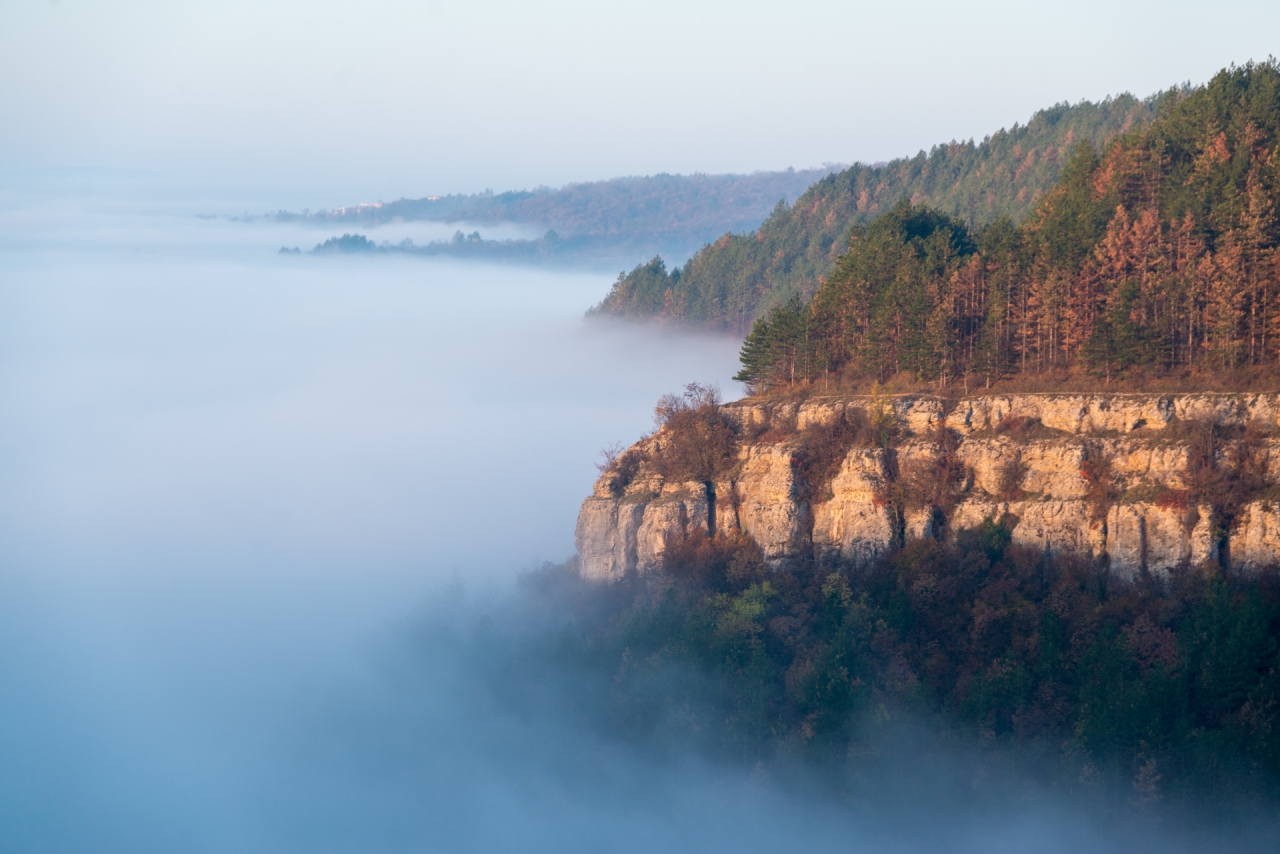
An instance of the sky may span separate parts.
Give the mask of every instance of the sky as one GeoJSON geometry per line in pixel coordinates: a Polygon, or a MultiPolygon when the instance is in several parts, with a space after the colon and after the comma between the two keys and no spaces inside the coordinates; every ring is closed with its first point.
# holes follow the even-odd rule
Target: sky
{"type": "Polygon", "coordinates": [[[1108,2],[1043,3],[687,2],[469,2],[192,0],[4,0],[0,14],[0,190],[38,176],[102,177],[114,170],[144,173],[169,188],[264,204],[319,207],[442,193],[525,188],[633,174],[754,171],[894,158],[950,139],[979,138],[1052,104],[1130,92],[1143,96],[1183,81],[1202,82],[1228,63],[1267,59],[1280,28],[1280,6],[1274,3],[1108,2]]]}

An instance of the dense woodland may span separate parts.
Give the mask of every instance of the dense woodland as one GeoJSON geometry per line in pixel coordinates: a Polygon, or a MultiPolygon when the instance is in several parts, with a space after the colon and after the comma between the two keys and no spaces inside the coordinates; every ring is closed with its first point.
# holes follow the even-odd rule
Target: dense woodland
{"type": "Polygon", "coordinates": [[[1168,580],[1121,581],[1092,566],[1012,546],[1008,528],[991,523],[960,533],[955,544],[916,541],[868,567],[796,566],[771,571],[748,538],[695,536],[669,549],[663,574],[594,587],[576,580],[572,568],[545,570],[529,580],[556,600],[546,608],[569,622],[554,648],[558,667],[598,676],[598,682],[573,684],[576,704],[603,704],[606,714],[590,721],[647,746],[694,743],[707,754],[751,768],[818,768],[844,788],[894,779],[897,766],[924,760],[927,774],[943,773],[946,757],[977,751],[962,786],[970,797],[1020,778],[1059,793],[1092,797],[1112,809],[1154,811],[1176,819],[1203,810],[1255,817],[1275,809],[1280,778],[1280,582],[1273,574],[1251,579],[1230,578],[1215,566],[1176,572],[1168,580]],[[915,727],[907,756],[902,755],[902,727],[915,727]]]}
{"type": "Polygon", "coordinates": [[[816,182],[792,205],[779,204],[763,224],[744,234],[726,234],[704,248],[680,268],[669,271],[659,257],[621,276],[595,313],[636,318],[660,318],[745,334],[754,318],[796,295],[807,300],[846,248],[851,228],[893,208],[902,199],[943,211],[971,228],[1004,217],[1016,223],[1031,212],[1056,182],[1074,147],[1083,142],[1098,148],[1117,135],[1154,117],[1162,104],[1179,98],[1178,90],[1142,101],[1126,95],[1095,104],[1060,105],[1037,113],[1026,125],[1000,131],[980,143],[954,142],[880,166],[857,165],[816,182]]]}
{"type": "Polygon", "coordinates": [[[794,297],[756,322],[744,343],[740,379],[760,389],[830,381],[903,377],[935,382],[989,383],[1009,376],[1046,377],[1069,371],[1108,381],[1124,373],[1177,376],[1242,369],[1267,372],[1280,358],[1279,266],[1280,220],[1280,68],[1273,62],[1225,70],[1205,86],[1165,99],[1157,119],[1114,140],[1099,153],[1089,144],[1074,147],[1059,181],[1019,226],[1006,217],[976,228],[938,209],[901,199],[887,214],[852,230],[848,249],[808,303],[794,297]]]}

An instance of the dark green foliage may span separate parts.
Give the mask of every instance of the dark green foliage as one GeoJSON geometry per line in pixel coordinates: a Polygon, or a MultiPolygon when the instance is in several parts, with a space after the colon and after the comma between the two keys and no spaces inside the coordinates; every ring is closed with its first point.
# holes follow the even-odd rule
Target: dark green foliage
{"type": "Polygon", "coordinates": [[[755,321],[740,350],[740,360],[744,368],[733,378],[754,388],[795,383],[797,374],[802,377],[811,375],[810,352],[807,346],[808,336],[808,315],[798,296],[770,311],[768,315],[755,321]]]}
{"type": "Polygon", "coordinates": [[[954,142],[881,166],[857,165],[817,181],[790,207],[781,203],[757,230],[743,234],[728,234],[702,248],[665,287],[653,288],[642,281],[641,267],[619,279],[596,313],[659,317],[746,334],[753,320],[795,296],[809,298],[846,248],[850,229],[890,210],[903,199],[936,208],[971,228],[1005,217],[1017,222],[1027,215],[1056,182],[1073,146],[1083,142],[1100,149],[1109,139],[1149,120],[1174,92],[1141,101],[1128,95],[1098,103],[1062,104],[1036,114],[1027,125],[998,132],[979,144],[954,142]]]}
{"type": "Polygon", "coordinates": [[[322,243],[316,245],[312,251],[318,253],[359,253],[376,251],[377,247],[375,243],[362,235],[345,233],[341,236],[329,238],[322,243]]]}
{"type": "MultiPolygon", "coordinates": [[[[638,266],[631,272],[632,288],[628,294],[626,304],[619,303],[615,314],[632,319],[641,319],[651,316],[652,312],[646,307],[656,303],[661,304],[673,299],[672,278],[668,276],[665,263],[661,258],[656,256],[646,263],[638,266]]],[[[678,282],[679,271],[673,273],[674,277],[678,282]]]]}
{"type": "Polygon", "coordinates": [[[664,721],[713,752],[748,762],[802,756],[828,767],[853,772],[875,754],[879,728],[903,715],[937,721],[940,733],[956,727],[994,750],[1025,758],[1040,776],[1126,803],[1246,806],[1275,795],[1280,773],[1280,658],[1280,583],[1274,575],[1228,580],[1214,566],[1175,574],[1166,581],[1125,582],[1069,560],[1011,546],[1009,527],[989,523],[959,532],[953,545],[917,540],[866,568],[804,566],[770,571],[750,538],[696,535],[671,547],[660,579],[594,588],[579,605],[595,614],[586,642],[614,677],[608,689],[633,738],[648,732],[637,721],[664,721]],[[647,690],[660,683],[660,709],[635,710],[656,701],[647,690]]]}
{"type": "Polygon", "coordinates": [[[1108,378],[1136,365],[1151,364],[1157,360],[1162,350],[1160,333],[1164,330],[1145,327],[1135,319],[1138,313],[1134,310],[1140,297],[1139,282],[1125,279],[1116,290],[1109,306],[1098,315],[1094,322],[1093,329],[1081,350],[1081,358],[1092,374],[1108,378]]]}
{"type": "Polygon", "coordinates": [[[904,371],[912,375],[934,377],[948,368],[954,346],[952,322],[938,296],[948,291],[948,278],[975,249],[967,229],[959,222],[936,211],[914,206],[904,201],[866,227],[856,227],[850,237],[850,247],[810,307],[813,332],[808,336],[814,361],[825,369],[851,370],[883,379],[904,371]]]}

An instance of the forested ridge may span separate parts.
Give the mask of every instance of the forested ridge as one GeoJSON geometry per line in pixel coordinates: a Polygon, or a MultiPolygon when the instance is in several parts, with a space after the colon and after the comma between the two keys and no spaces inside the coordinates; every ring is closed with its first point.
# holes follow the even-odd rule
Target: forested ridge
{"type": "Polygon", "coordinates": [[[372,227],[389,222],[417,220],[482,224],[517,223],[557,232],[562,239],[595,238],[586,242],[595,247],[608,243],[636,250],[662,245],[691,251],[722,232],[755,227],[780,199],[795,200],[810,184],[832,171],[826,167],[817,169],[713,175],[657,175],[572,184],[556,189],[546,187],[498,193],[456,194],[350,206],[329,211],[294,213],[280,210],[271,217],[283,221],[301,219],[372,227]]]}
{"type": "Polygon", "coordinates": [[[1026,124],[997,132],[980,143],[954,142],[879,166],[857,165],[821,179],[790,206],[779,203],[764,223],[746,234],[726,234],[704,248],[681,267],[668,272],[665,262],[657,257],[621,276],[594,313],[635,318],[661,318],[744,334],[758,315],[793,296],[810,297],[846,247],[850,229],[889,210],[902,199],[936,207],[972,227],[1004,217],[1016,222],[1028,214],[1057,180],[1073,146],[1083,142],[1100,148],[1111,138],[1154,117],[1162,103],[1177,99],[1177,90],[1143,100],[1124,95],[1098,103],[1062,104],[1038,113],[1026,124]]]}
{"type": "Polygon", "coordinates": [[[1019,226],[1006,216],[977,227],[938,209],[901,199],[886,215],[852,230],[848,249],[808,303],[795,298],[756,321],[743,346],[740,379],[760,389],[825,381],[889,380],[894,377],[946,383],[1085,374],[1107,382],[1122,374],[1187,376],[1199,372],[1272,371],[1280,357],[1280,315],[1277,311],[1280,228],[1280,68],[1272,61],[1224,70],[1206,85],[1164,100],[1157,119],[1114,140],[1099,153],[1085,144],[1073,150],[1056,185],[1019,226]]]}

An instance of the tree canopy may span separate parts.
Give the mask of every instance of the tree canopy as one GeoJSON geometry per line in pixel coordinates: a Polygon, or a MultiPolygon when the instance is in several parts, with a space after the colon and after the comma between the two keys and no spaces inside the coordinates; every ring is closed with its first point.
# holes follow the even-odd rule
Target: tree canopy
{"type": "Polygon", "coordinates": [[[1280,362],[1280,250],[1280,71],[1274,61],[1224,70],[1206,85],[1163,102],[1158,119],[1116,138],[1100,153],[1083,142],[1074,148],[1057,183],[1019,226],[1006,217],[975,227],[951,214],[904,199],[872,223],[852,228],[847,249],[811,300],[782,302],[754,323],[743,347],[740,379],[761,388],[809,382],[836,374],[884,381],[896,375],[941,382],[974,375],[988,379],[1059,371],[1084,372],[1108,379],[1134,369],[1155,373],[1216,371],[1273,366],[1280,362]]]}

